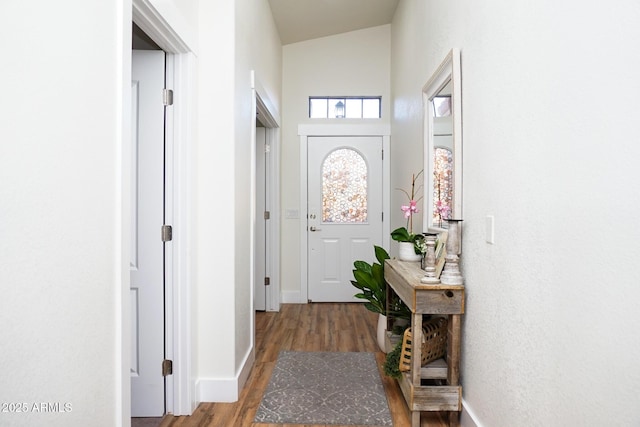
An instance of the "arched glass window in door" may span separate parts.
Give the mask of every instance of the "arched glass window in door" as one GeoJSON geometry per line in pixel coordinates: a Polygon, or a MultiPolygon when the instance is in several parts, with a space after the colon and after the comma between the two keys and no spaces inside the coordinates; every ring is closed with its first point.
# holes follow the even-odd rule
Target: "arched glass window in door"
{"type": "Polygon", "coordinates": [[[443,224],[443,220],[449,219],[452,211],[452,206],[454,197],[453,178],[453,158],[452,151],[446,148],[434,148],[434,191],[433,198],[434,202],[433,211],[433,223],[441,227],[443,224]]]}
{"type": "Polygon", "coordinates": [[[322,167],[322,221],[332,223],[362,223],[367,221],[367,191],[368,169],[364,159],[355,149],[341,148],[330,153],[324,161],[322,167]]]}

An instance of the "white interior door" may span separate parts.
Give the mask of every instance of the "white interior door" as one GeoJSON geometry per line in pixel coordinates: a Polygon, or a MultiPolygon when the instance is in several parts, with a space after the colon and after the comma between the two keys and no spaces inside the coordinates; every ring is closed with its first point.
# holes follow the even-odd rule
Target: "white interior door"
{"type": "Polygon", "coordinates": [[[358,290],[351,285],[353,264],[355,260],[375,261],[373,246],[382,243],[382,214],[383,210],[382,137],[309,137],[307,141],[308,147],[307,173],[308,193],[308,300],[315,302],[339,302],[362,301],[353,296],[358,290]]]}
{"type": "Polygon", "coordinates": [[[142,51],[134,50],[132,60],[132,132],[132,232],[130,269],[131,287],[132,333],[131,378],[132,416],[141,417],[162,416],[165,411],[165,382],[162,373],[165,346],[164,319],[164,250],[161,233],[164,217],[164,107],[162,100],[162,91],[164,87],[165,55],[163,51],[142,51]]]}
{"type": "Polygon", "coordinates": [[[256,127],[256,217],[255,238],[254,287],[255,285],[254,300],[254,309],[262,311],[266,310],[266,282],[265,278],[268,277],[268,234],[267,232],[269,220],[265,212],[269,212],[267,194],[269,181],[267,155],[268,157],[268,147],[266,141],[266,131],[264,127],[256,127]]]}

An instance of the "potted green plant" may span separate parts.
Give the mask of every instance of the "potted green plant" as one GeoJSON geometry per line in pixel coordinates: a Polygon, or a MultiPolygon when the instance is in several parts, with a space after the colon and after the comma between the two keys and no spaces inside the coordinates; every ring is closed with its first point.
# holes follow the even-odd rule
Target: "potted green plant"
{"type": "Polygon", "coordinates": [[[354,262],[354,266],[353,275],[355,280],[351,280],[351,284],[361,291],[354,296],[361,299],[367,300],[364,305],[368,310],[378,314],[377,336],[378,344],[382,351],[385,351],[385,338],[387,323],[387,315],[391,315],[396,319],[402,319],[406,322],[410,317],[410,312],[408,308],[399,298],[395,297],[389,304],[389,312],[387,306],[386,283],[384,279],[384,266],[385,260],[390,258],[388,252],[383,248],[379,246],[374,246],[374,250],[377,263],[370,264],[366,261],[358,260],[354,262]]]}
{"type": "Polygon", "coordinates": [[[401,378],[402,374],[399,368],[402,350],[402,340],[400,340],[389,353],[387,353],[383,366],[383,370],[386,375],[392,378],[397,379],[401,378]]]}
{"type": "Polygon", "coordinates": [[[369,264],[368,262],[360,260],[354,261],[354,267],[353,274],[355,280],[351,280],[351,284],[361,291],[354,296],[358,298],[368,300],[364,305],[368,310],[382,315],[386,315],[386,283],[384,280],[384,261],[390,258],[388,252],[383,248],[378,246],[374,246],[375,257],[378,263],[369,264]]]}
{"type": "Polygon", "coordinates": [[[392,231],[391,234],[392,239],[399,242],[399,251],[398,258],[403,261],[420,261],[422,256],[420,245],[424,237],[422,234],[414,234],[410,232],[403,226],[392,231]]]}

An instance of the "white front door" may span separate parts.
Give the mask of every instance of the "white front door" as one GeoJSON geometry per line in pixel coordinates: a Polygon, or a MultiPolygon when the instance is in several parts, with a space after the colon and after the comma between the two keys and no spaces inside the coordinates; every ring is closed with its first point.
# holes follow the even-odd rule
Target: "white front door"
{"type": "Polygon", "coordinates": [[[382,137],[308,137],[308,163],[307,167],[308,203],[307,231],[308,235],[308,300],[315,302],[339,302],[362,301],[353,296],[358,290],[351,285],[353,264],[355,260],[375,261],[374,246],[382,244],[382,220],[383,204],[382,137]]]}
{"type": "Polygon", "coordinates": [[[131,382],[131,416],[140,417],[162,416],[165,411],[165,385],[162,369],[165,348],[164,319],[164,245],[161,238],[161,229],[164,218],[164,107],[161,96],[164,85],[165,53],[161,51],[142,51],[134,50],[132,60],[132,129],[132,232],[130,264],[132,327],[131,382]]]}

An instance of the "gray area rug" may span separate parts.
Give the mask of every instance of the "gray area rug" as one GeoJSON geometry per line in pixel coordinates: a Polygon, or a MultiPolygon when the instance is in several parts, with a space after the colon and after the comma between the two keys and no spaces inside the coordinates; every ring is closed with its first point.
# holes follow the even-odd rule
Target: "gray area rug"
{"type": "Polygon", "coordinates": [[[373,353],[357,352],[300,352],[282,351],[279,355],[269,383],[255,417],[255,423],[288,424],[311,424],[377,426],[393,426],[392,420],[384,389],[373,353]]]}

